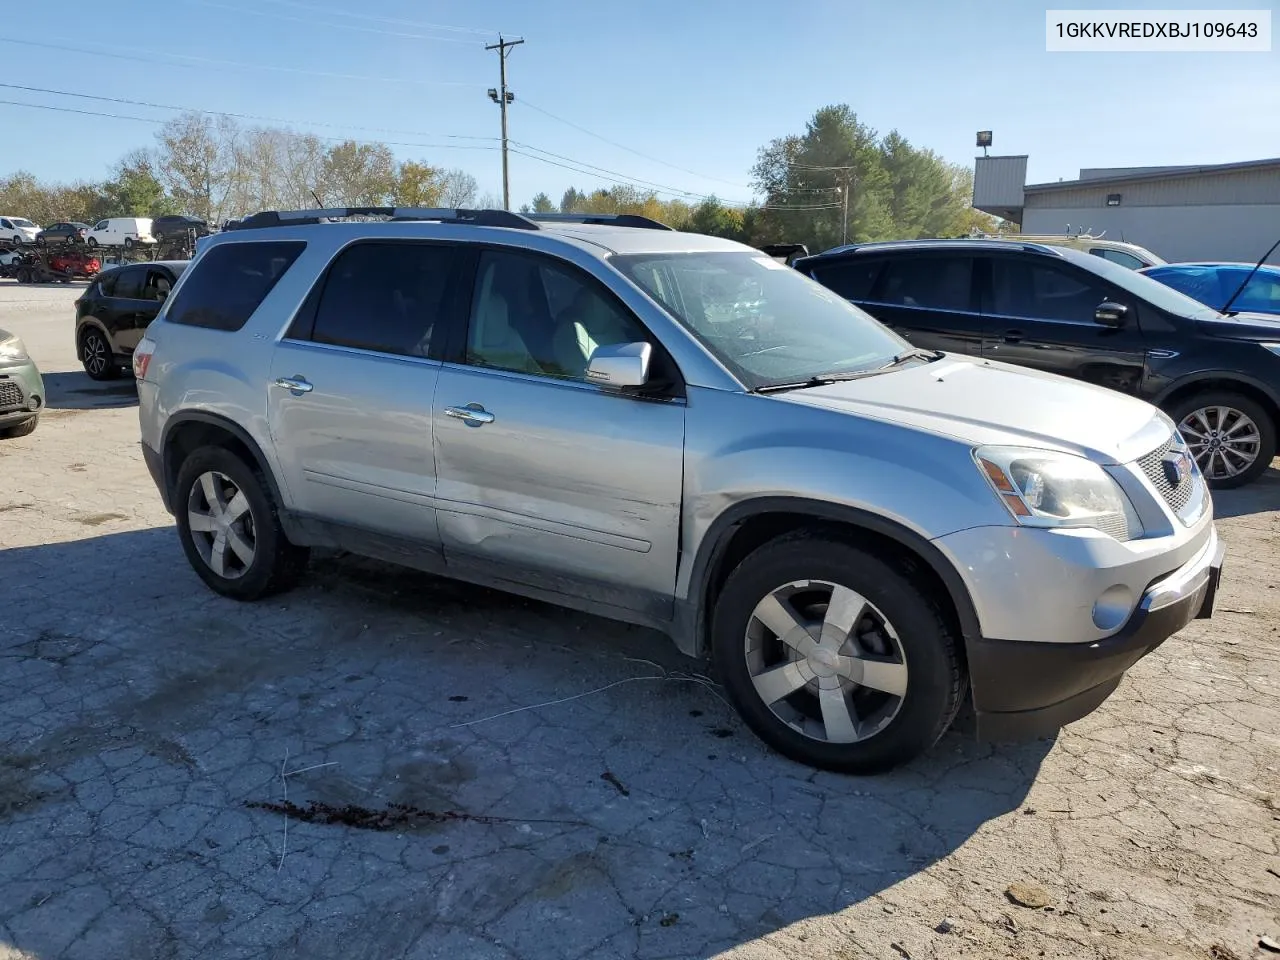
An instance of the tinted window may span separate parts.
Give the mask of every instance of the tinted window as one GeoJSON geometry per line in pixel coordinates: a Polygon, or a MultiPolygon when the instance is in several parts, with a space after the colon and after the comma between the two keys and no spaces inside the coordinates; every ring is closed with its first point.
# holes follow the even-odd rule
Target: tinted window
{"type": "MultiPolygon", "coordinates": [[[[1232,306],[1232,312],[1253,311],[1272,313],[1280,313],[1280,273],[1275,274],[1259,271],[1249,281],[1232,306]]],[[[1225,299],[1234,293],[1248,273],[1233,271],[1225,275],[1227,293],[1225,299]]]]}
{"type": "Polygon", "coordinates": [[[407,356],[426,357],[432,334],[441,321],[457,255],[452,248],[424,244],[387,242],[358,244],[341,253],[329,269],[317,307],[311,339],[317,342],[407,356]]]}
{"type": "Polygon", "coordinates": [[[971,309],[971,293],[972,259],[967,257],[907,256],[887,263],[874,290],[872,300],[881,303],[908,306],[964,311],[971,309]]]}
{"type": "Polygon", "coordinates": [[[119,271],[112,271],[100,275],[97,281],[97,286],[101,295],[109,297],[114,295],[114,290],[116,281],[119,271]]]}
{"type": "Polygon", "coordinates": [[[139,268],[125,268],[115,273],[115,283],[111,296],[121,299],[138,299],[142,297],[142,288],[145,275],[145,269],[139,268]]]}
{"type": "Polygon", "coordinates": [[[1109,297],[1103,285],[1089,283],[1087,275],[1072,274],[1044,265],[1013,258],[996,258],[992,263],[993,312],[1005,316],[1093,323],[1097,306],[1109,297]]]}
{"type": "Polygon", "coordinates": [[[168,274],[162,270],[156,269],[150,269],[147,273],[146,282],[142,292],[142,299],[154,301],[162,301],[167,299],[172,287],[172,282],[168,274]]]}
{"type": "Polygon", "coordinates": [[[96,231],[102,231],[106,229],[108,225],[108,221],[104,220],[96,224],[93,229],[96,231]]]}
{"type": "Polygon", "coordinates": [[[1092,248],[1089,253],[1131,269],[1139,269],[1147,265],[1142,260],[1126,252],[1112,249],[1098,248],[1092,248]]]}
{"type": "Polygon", "coordinates": [[[306,246],[301,241],[278,241],[274,242],[237,242],[222,244],[209,251],[200,261],[193,275],[189,277],[167,314],[168,322],[232,331],[240,329],[306,246]]]}
{"type": "Polygon", "coordinates": [[[468,332],[466,359],[469,364],[532,374],[584,380],[591,356],[597,346],[649,340],[641,326],[615,301],[573,267],[558,265],[547,259],[506,252],[486,252],[480,259],[468,332]]]}
{"type": "MultiPolygon", "coordinates": [[[[1211,269],[1183,269],[1179,270],[1155,272],[1149,275],[1170,287],[1193,298],[1201,303],[1217,307],[1222,305],[1226,298],[1221,295],[1221,283],[1218,273],[1211,269]]],[[[1242,275],[1235,283],[1243,279],[1242,275]]]]}
{"type": "Polygon", "coordinates": [[[854,300],[867,300],[870,296],[871,290],[883,261],[862,257],[816,266],[812,272],[814,277],[825,286],[847,299],[854,300]]]}

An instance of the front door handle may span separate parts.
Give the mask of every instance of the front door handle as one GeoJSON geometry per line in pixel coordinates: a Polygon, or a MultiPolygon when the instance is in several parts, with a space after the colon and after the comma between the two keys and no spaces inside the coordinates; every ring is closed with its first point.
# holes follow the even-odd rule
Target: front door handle
{"type": "Polygon", "coordinates": [[[446,407],[444,411],[446,416],[461,420],[469,426],[479,426],[493,422],[496,418],[493,414],[486,411],[481,404],[473,402],[459,407],[446,407]]]}
{"type": "Polygon", "coordinates": [[[302,375],[296,375],[292,377],[285,377],[277,378],[274,382],[275,386],[289,390],[292,395],[299,396],[310,392],[315,388],[302,375]]]}
{"type": "Polygon", "coordinates": [[[1019,330],[1006,330],[1003,334],[1003,340],[1005,343],[1014,344],[1021,342],[1024,337],[1024,333],[1019,330]]]}

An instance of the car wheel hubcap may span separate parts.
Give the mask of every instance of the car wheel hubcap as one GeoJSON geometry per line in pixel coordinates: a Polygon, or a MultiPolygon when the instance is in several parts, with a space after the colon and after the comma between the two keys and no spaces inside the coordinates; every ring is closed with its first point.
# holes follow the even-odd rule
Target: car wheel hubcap
{"type": "Polygon", "coordinates": [[[1179,430],[1185,439],[1203,474],[1209,479],[1224,479],[1237,476],[1250,468],[1256,461],[1261,449],[1261,436],[1257,424],[1242,411],[1226,406],[1211,406],[1197,409],[1188,414],[1179,425],[1179,430]]]}
{"type": "Polygon", "coordinates": [[[83,362],[88,371],[96,375],[103,373],[106,369],[108,364],[107,347],[104,341],[96,335],[90,335],[84,339],[82,356],[83,362]]]}
{"type": "Polygon", "coordinates": [[[187,517],[192,541],[203,562],[216,574],[227,579],[236,579],[244,575],[252,564],[256,553],[256,539],[251,511],[246,496],[231,479],[223,473],[211,471],[201,475],[190,489],[187,506],[187,517]]]}
{"type": "Polygon", "coordinates": [[[849,588],[831,582],[806,580],[792,582],[774,590],[754,608],[747,626],[744,649],[747,668],[756,693],[775,716],[796,731],[812,739],[832,743],[851,743],[866,740],[883,730],[897,715],[907,692],[908,670],[900,641],[887,617],[865,598],[849,588]]]}

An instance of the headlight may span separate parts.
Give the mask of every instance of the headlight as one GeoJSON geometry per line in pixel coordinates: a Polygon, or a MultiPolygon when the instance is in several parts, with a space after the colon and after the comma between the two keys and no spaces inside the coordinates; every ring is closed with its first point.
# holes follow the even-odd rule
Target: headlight
{"type": "Polygon", "coordinates": [[[0,342],[0,359],[13,360],[24,360],[29,359],[24,343],[19,337],[11,337],[8,339],[0,342]]]}
{"type": "Polygon", "coordinates": [[[1261,343],[1260,345],[1265,349],[1279,356],[1280,356],[1280,343],[1261,343]]]}
{"type": "Polygon", "coordinates": [[[1081,457],[1041,450],[1004,447],[983,447],[974,452],[977,463],[1013,517],[1022,525],[1044,527],[1080,527],[1096,529],[1123,542],[1143,534],[1142,525],[1128,498],[1113,478],[1095,463],[1081,457]]]}

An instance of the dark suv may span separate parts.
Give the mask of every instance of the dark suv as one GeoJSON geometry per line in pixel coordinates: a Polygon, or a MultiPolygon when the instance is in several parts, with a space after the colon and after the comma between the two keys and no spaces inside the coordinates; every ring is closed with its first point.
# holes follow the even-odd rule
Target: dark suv
{"type": "Polygon", "coordinates": [[[94,380],[117,379],[130,365],[133,351],[186,267],[187,261],[160,261],[123,266],[101,272],[77,301],[76,342],[78,355],[87,374],[94,380]]]}
{"type": "Polygon", "coordinates": [[[1276,452],[1276,430],[1280,415],[1280,318],[1244,313],[1223,315],[1158,282],[1094,255],[1034,243],[984,240],[910,241],[856,245],[797,260],[795,267],[867,311],[917,346],[1003,361],[1072,377],[1131,394],[1160,406],[1175,420],[1211,485],[1232,488],[1253,481],[1268,468],[1276,452]]]}

